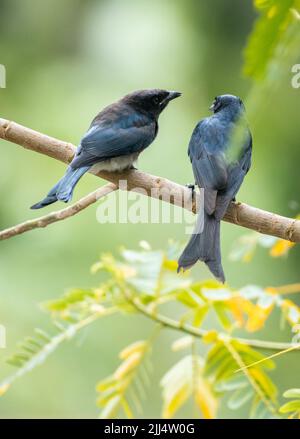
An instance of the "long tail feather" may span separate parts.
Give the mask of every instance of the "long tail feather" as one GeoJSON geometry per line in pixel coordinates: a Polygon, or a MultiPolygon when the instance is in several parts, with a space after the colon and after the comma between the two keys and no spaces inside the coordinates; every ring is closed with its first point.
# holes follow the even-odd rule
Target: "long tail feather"
{"type": "Polygon", "coordinates": [[[215,219],[214,215],[209,215],[205,212],[204,217],[204,224],[202,233],[194,233],[184,250],[178,261],[178,271],[187,269],[191,267],[199,260],[205,262],[212,273],[218,280],[224,283],[225,279],[224,273],[221,262],[220,241],[220,221],[215,219]]]}
{"type": "Polygon", "coordinates": [[[74,169],[70,166],[69,166],[66,173],[58,183],[54,186],[43,200],[31,206],[31,209],[39,209],[51,204],[58,200],[66,202],[70,201],[72,197],[74,189],[80,178],[88,171],[90,167],[85,167],[74,169]]]}

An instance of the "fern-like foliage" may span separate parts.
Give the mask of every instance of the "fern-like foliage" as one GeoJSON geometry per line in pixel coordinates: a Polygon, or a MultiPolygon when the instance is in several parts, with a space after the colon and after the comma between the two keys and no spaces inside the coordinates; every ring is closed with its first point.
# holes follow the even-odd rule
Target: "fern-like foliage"
{"type": "Polygon", "coordinates": [[[195,416],[201,415],[207,419],[216,418],[217,410],[219,404],[218,399],[213,389],[212,382],[204,376],[204,372],[205,360],[200,356],[194,353],[185,356],[179,361],[162,377],[161,382],[163,402],[162,416],[165,418],[172,418],[180,408],[187,402],[189,398],[192,398],[196,409],[195,416]]]}
{"type": "MultiPolygon", "coordinates": [[[[189,272],[178,276],[176,260],[179,248],[172,243],[166,251],[154,251],[144,245],[140,250],[121,249],[119,258],[105,253],[92,268],[92,273],[101,272],[101,282],[93,289],[72,289],[59,298],[42,304],[44,310],[48,312],[56,329],[51,334],[36,329],[34,337],[27,338],[19,350],[8,362],[18,369],[0,383],[0,394],[4,394],[14,381],[45,361],[59,345],[75,336],[78,332],[98,319],[116,313],[122,313],[131,317],[141,313],[155,322],[155,331],[148,340],[139,340],[126,347],[120,354],[121,364],[109,377],[103,379],[97,384],[98,397],[97,404],[101,409],[100,418],[124,416],[131,417],[142,414],[143,401],[151,389],[149,375],[149,359],[154,339],[160,335],[156,327],[175,329],[185,333],[172,344],[172,350],[178,352],[185,351],[181,359],[176,361],[161,379],[163,405],[162,417],[174,417],[189,400],[195,406],[194,415],[209,418],[217,417],[220,404],[226,403],[232,411],[247,404],[251,417],[277,417],[283,414],[279,412],[276,386],[269,375],[276,364],[257,350],[262,347],[281,350],[281,343],[239,338],[235,332],[242,329],[246,333],[259,331],[268,321],[274,310],[280,309],[284,318],[292,327],[293,342],[297,343],[300,323],[299,307],[291,300],[282,296],[288,285],[280,294],[279,287],[261,287],[252,285],[237,289],[212,280],[194,281],[189,272]],[[176,304],[176,319],[168,315],[168,303],[176,304]],[[205,349],[209,346],[208,355],[200,355],[197,351],[200,341],[205,349]],[[206,329],[213,321],[214,327],[206,329]]],[[[298,349],[298,344],[290,344],[288,351],[298,349]]]]}
{"type": "Polygon", "coordinates": [[[51,312],[54,329],[51,334],[41,329],[35,329],[34,336],[26,337],[20,345],[19,351],[11,357],[7,359],[7,363],[17,368],[16,372],[4,379],[0,385],[0,396],[4,394],[16,380],[43,363],[57,348],[60,344],[71,339],[80,331],[101,317],[112,314],[115,310],[111,305],[106,307],[99,302],[104,302],[104,292],[97,289],[93,291],[79,290],[72,290],[59,299],[45,303],[43,307],[51,312]]]}
{"type": "Polygon", "coordinates": [[[99,393],[97,401],[97,405],[102,408],[100,415],[101,419],[116,417],[122,409],[125,414],[128,418],[134,418],[134,408],[140,415],[142,411],[141,399],[146,396],[146,388],[150,386],[150,380],[149,376],[151,368],[148,356],[150,352],[153,337],[149,340],[142,340],[132,343],[121,351],[119,356],[122,362],[115,372],[110,376],[102,380],[98,383],[96,388],[99,393]]]}
{"type": "Polygon", "coordinates": [[[17,371],[5,379],[0,385],[0,396],[4,394],[15,381],[36,367],[42,364],[57,348],[63,342],[70,339],[81,329],[92,322],[96,317],[96,315],[76,323],[65,326],[60,325],[62,324],[57,324],[57,331],[53,334],[47,334],[44,330],[38,329],[35,330],[35,335],[31,337],[26,337],[20,347],[20,351],[11,357],[7,359],[7,363],[17,368],[17,371]]]}
{"type": "Polygon", "coordinates": [[[278,409],[277,396],[277,391],[276,387],[266,372],[266,370],[274,369],[275,365],[270,359],[266,359],[263,355],[248,346],[235,341],[227,341],[225,336],[224,341],[216,342],[207,354],[206,365],[205,373],[213,379],[215,391],[221,394],[231,394],[227,400],[227,404],[230,409],[236,410],[248,403],[250,404],[250,416],[257,418],[275,417],[278,409]],[[263,359],[265,360],[260,365],[245,369],[246,366],[263,359]],[[236,373],[239,368],[242,368],[242,372],[236,373]]]}

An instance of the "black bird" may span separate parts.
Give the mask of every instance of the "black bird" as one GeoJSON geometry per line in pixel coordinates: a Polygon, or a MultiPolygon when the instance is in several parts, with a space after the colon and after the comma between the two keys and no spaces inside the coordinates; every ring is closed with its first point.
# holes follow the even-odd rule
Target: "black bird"
{"type": "Polygon", "coordinates": [[[155,89],[135,91],[129,94],[102,110],[93,120],[89,129],[82,139],[74,157],[62,179],[54,186],[43,200],[31,207],[32,210],[42,208],[59,200],[66,202],[70,201],[75,187],[79,180],[92,166],[96,165],[98,170],[103,170],[113,172],[132,168],[140,153],[152,143],[158,133],[158,118],[160,114],[166,107],[170,101],[180,96],[179,92],[155,89]]]}
{"type": "Polygon", "coordinates": [[[194,232],[178,261],[178,273],[181,268],[186,269],[192,266],[199,260],[205,262],[216,278],[224,283],[225,279],[221,261],[220,242],[220,223],[230,203],[235,197],[251,165],[252,143],[252,137],[246,121],[244,104],[240,98],[227,94],[216,97],[210,109],[215,114],[200,121],[195,128],[189,144],[188,153],[191,161],[196,184],[201,188],[204,188],[204,215],[201,233],[195,233],[199,230],[200,214],[198,218],[198,223],[194,232]]]}

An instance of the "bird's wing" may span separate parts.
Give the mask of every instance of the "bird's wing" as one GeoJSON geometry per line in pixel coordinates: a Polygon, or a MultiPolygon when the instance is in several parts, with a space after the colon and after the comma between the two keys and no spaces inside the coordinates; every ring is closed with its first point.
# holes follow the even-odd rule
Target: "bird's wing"
{"type": "Polygon", "coordinates": [[[108,159],[138,152],[149,146],[156,136],[157,128],[155,121],[145,116],[136,114],[134,115],[127,115],[123,118],[121,117],[117,120],[110,123],[95,120],[92,124],[90,129],[82,139],[76,155],[71,164],[74,169],[84,166],[90,166],[101,161],[108,159]]]}
{"type": "Polygon", "coordinates": [[[226,139],[223,126],[219,123],[218,119],[208,118],[201,121],[196,127],[193,133],[190,141],[188,153],[191,160],[197,184],[206,189],[210,189],[219,190],[226,186],[227,178],[227,164],[225,156],[223,152],[226,139]]]}
{"type": "Polygon", "coordinates": [[[230,202],[234,199],[243,181],[245,176],[249,170],[251,166],[252,148],[252,137],[250,132],[247,128],[246,135],[246,140],[244,144],[239,157],[238,160],[230,164],[228,168],[228,174],[227,187],[222,191],[218,194],[216,211],[215,212],[216,217],[221,219],[224,215],[230,202]]]}
{"type": "Polygon", "coordinates": [[[193,172],[197,183],[199,187],[204,188],[205,211],[210,214],[215,210],[217,192],[226,186],[228,177],[227,168],[227,164],[225,156],[223,152],[226,139],[224,128],[216,118],[208,118],[199,122],[194,131],[191,138],[188,151],[189,156],[192,163],[193,172]]]}
{"type": "Polygon", "coordinates": [[[247,132],[247,140],[245,146],[245,148],[239,160],[239,164],[241,169],[244,173],[244,177],[247,174],[251,166],[252,152],[252,144],[253,142],[251,133],[248,129],[247,132]]]}

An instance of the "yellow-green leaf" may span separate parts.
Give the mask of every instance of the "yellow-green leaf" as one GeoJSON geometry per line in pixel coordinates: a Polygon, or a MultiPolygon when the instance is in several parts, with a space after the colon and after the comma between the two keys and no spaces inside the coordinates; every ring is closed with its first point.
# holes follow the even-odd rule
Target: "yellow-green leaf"
{"type": "Polygon", "coordinates": [[[279,413],[283,413],[296,412],[300,411],[300,400],[294,400],[287,403],[280,407],[279,411],[281,412],[279,413]]]}

